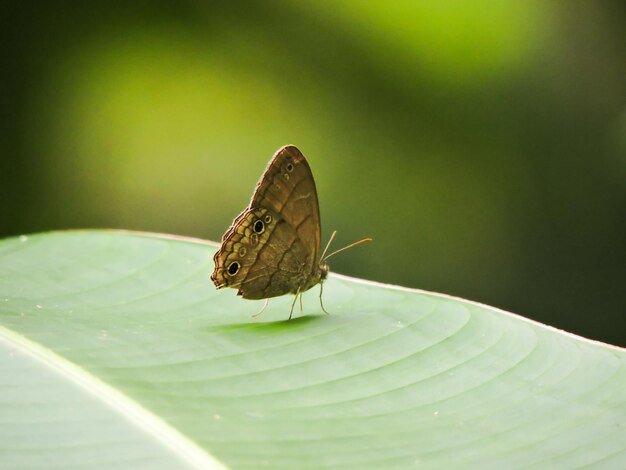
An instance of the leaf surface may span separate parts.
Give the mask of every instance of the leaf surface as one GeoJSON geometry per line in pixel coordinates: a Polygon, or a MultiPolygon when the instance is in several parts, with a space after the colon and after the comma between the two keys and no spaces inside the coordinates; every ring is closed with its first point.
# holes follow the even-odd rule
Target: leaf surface
{"type": "Polygon", "coordinates": [[[420,465],[425,468],[505,468],[594,466],[598,468],[626,468],[626,351],[583,339],[483,305],[441,295],[387,286],[331,275],[324,286],[324,301],[332,316],[322,314],[315,288],[304,295],[304,314],[286,322],[292,297],[272,299],[266,311],[256,319],[250,318],[263,304],[241,300],[233,290],[215,290],[209,280],[215,246],[191,240],[121,232],[77,231],[23,237],[0,241],[0,461],[14,467],[68,468],[89,461],[94,467],[173,468],[189,467],[274,468],[376,468],[420,465]]]}

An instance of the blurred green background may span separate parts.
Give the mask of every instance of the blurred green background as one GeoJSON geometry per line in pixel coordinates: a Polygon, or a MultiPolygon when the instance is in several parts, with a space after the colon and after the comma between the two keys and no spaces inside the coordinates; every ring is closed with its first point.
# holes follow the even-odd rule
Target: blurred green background
{"type": "Polygon", "coordinates": [[[172,233],[217,240],[248,201],[256,182],[274,151],[286,143],[296,144],[308,158],[317,179],[325,240],[337,228],[336,247],[369,235],[375,242],[333,258],[332,270],[369,279],[452,294],[496,306],[595,339],[626,346],[626,3],[622,1],[313,1],[122,1],[80,2],[6,2],[1,13],[0,236],[66,228],[111,227],[172,233]]]}

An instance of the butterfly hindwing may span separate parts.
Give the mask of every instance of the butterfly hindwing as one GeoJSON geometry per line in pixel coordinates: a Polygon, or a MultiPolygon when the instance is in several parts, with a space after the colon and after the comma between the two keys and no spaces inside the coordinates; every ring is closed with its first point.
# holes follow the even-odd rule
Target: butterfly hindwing
{"type": "Polygon", "coordinates": [[[306,248],[295,232],[284,220],[279,219],[266,244],[260,249],[245,278],[240,285],[238,294],[249,299],[255,299],[268,298],[296,292],[299,286],[303,285],[309,275],[306,269],[306,248]]]}
{"type": "Polygon", "coordinates": [[[261,235],[253,232],[253,224],[265,215],[263,211],[247,209],[236,218],[231,227],[223,237],[221,247],[214,256],[215,268],[211,277],[217,288],[228,287],[238,287],[246,277],[248,271],[256,259],[259,251],[267,241],[272,225],[263,223],[265,229],[261,235]]]}

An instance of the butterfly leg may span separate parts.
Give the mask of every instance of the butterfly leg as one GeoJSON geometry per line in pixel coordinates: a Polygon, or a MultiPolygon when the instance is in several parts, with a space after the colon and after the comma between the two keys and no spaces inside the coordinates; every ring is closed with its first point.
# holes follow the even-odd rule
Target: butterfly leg
{"type": "Polygon", "coordinates": [[[319,295],[320,305],[325,314],[330,315],[330,314],[324,307],[322,298],[323,288],[323,282],[321,282],[320,285],[320,293],[319,295]]]}
{"type": "Polygon", "coordinates": [[[299,306],[300,312],[301,314],[303,310],[302,303],[302,299],[303,295],[304,294],[300,293],[299,298],[299,306]]]}
{"type": "Polygon", "coordinates": [[[298,288],[297,292],[296,292],[294,300],[291,307],[290,314],[288,320],[291,320],[295,304],[298,299],[298,296],[300,296],[300,288],[298,288]]]}
{"type": "Polygon", "coordinates": [[[251,316],[254,318],[260,315],[265,310],[268,305],[270,299],[268,298],[266,298],[263,307],[262,306],[261,310],[251,316]]]}

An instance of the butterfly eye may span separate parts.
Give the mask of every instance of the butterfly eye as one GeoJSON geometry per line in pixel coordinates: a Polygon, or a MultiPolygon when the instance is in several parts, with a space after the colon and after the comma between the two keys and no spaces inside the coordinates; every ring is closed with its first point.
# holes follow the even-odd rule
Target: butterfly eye
{"type": "Polygon", "coordinates": [[[288,172],[292,172],[294,169],[294,167],[292,163],[288,163],[286,166],[286,168],[288,172]]]}
{"type": "Polygon", "coordinates": [[[240,266],[239,262],[235,261],[231,263],[230,263],[227,269],[228,274],[232,276],[236,275],[240,268],[240,266]]]}
{"type": "Polygon", "coordinates": [[[260,234],[264,232],[265,228],[265,226],[262,220],[257,220],[254,224],[253,229],[255,233],[260,234]]]}
{"type": "Polygon", "coordinates": [[[272,222],[272,218],[269,214],[264,217],[264,220],[266,224],[270,224],[272,222]]]}

